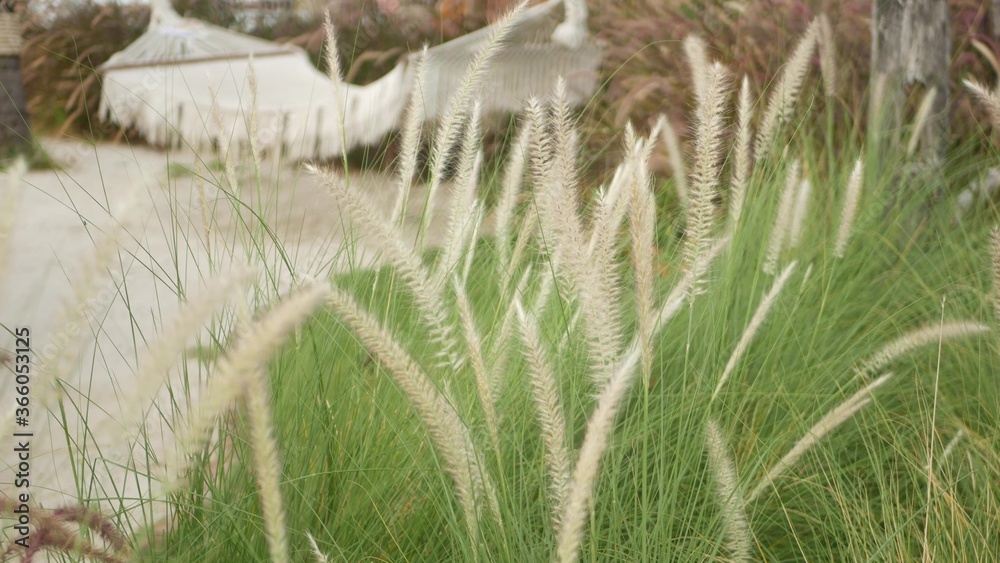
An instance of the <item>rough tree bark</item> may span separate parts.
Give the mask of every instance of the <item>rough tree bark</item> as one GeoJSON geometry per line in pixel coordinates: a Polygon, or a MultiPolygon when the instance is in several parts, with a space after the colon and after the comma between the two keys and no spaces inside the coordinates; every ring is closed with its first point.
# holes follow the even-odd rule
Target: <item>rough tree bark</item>
{"type": "Polygon", "coordinates": [[[16,151],[25,150],[31,143],[31,138],[26,101],[20,65],[20,9],[13,0],[0,0],[0,156],[16,151]]]}
{"type": "Polygon", "coordinates": [[[947,144],[948,120],[947,110],[951,43],[950,16],[946,0],[873,0],[871,77],[882,82],[882,100],[873,100],[873,104],[881,104],[890,131],[901,125],[906,87],[916,83],[935,90],[936,96],[921,142],[921,155],[925,158],[942,157],[947,144]]]}

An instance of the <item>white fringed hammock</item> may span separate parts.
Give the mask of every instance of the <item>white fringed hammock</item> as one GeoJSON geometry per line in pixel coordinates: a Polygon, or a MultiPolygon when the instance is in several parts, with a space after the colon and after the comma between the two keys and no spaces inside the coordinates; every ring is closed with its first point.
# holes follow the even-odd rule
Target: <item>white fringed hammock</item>
{"type": "MultiPolygon", "coordinates": [[[[278,150],[292,159],[333,157],[358,146],[377,143],[384,135],[399,126],[414,83],[415,59],[406,55],[390,73],[366,86],[336,83],[313,67],[303,49],[277,44],[177,15],[165,2],[155,2],[149,28],[138,40],[114,55],[100,68],[103,75],[100,117],[138,131],[150,143],[159,146],[187,145],[199,151],[213,147],[224,150],[249,143],[251,92],[248,80],[251,58],[256,79],[257,135],[261,151],[278,150]],[[337,92],[345,99],[337,105],[337,92]],[[337,125],[342,114],[344,128],[337,125]]],[[[504,49],[497,55],[479,95],[484,112],[517,112],[528,97],[548,94],[560,76],[565,78],[572,102],[586,102],[596,90],[602,49],[587,40],[586,7],[578,0],[551,0],[524,10],[518,19],[504,49]]],[[[424,69],[424,119],[431,120],[444,113],[446,101],[459,85],[468,65],[493,32],[490,26],[429,49],[424,69]]]]}

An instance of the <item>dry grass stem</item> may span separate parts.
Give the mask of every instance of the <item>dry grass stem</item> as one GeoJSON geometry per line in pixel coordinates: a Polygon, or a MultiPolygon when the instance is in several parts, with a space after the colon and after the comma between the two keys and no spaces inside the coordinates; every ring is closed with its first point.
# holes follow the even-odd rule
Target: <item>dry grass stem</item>
{"type": "MultiPolygon", "coordinates": [[[[238,180],[235,167],[232,147],[230,143],[221,149],[224,150],[223,164],[225,176],[230,190],[236,198],[240,198],[241,185],[238,180]]],[[[218,103],[218,96],[214,86],[210,84],[209,87],[212,101],[210,111],[217,133],[221,139],[228,139],[229,137],[218,103]]]]}
{"type": "Polygon", "coordinates": [[[433,217],[433,202],[443,179],[445,170],[449,161],[449,148],[455,146],[462,132],[463,121],[468,107],[487,74],[490,65],[497,54],[501,52],[503,44],[520,19],[520,16],[527,4],[527,0],[520,0],[516,6],[494,25],[493,33],[474,57],[465,74],[461,83],[452,96],[439,122],[430,156],[431,180],[420,227],[420,249],[423,249],[424,240],[423,235],[427,230],[433,217]]]}
{"type": "Polygon", "coordinates": [[[948,459],[961,441],[967,434],[966,428],[960,428],[959,430],[948,443],[942,452],[940,459],[942,463],[948,459]]]}
{"type": "Polygon", "coordinates": [[[641,344],[641,371],[644,383],[648,384],[652,372],[653,346],[652,336],[655,322],[654,297],[656,251],[655,244],[655,203],[645,162],[640,160],[636,173],[637,179],[632,190],[631,197],[629,229],[631,237],[631,248],[633,267],[635,274],[635,306],[638,318],[638,334],[641,344]]]}
{"type": "Polygon", "coordinates": [[[498,242],[498,267],[502,270],[503,278],[508,281],[513,274],[511,270],[509,243],[511,224],[517,203],[517,199],[522,189],[527,158],[527,153],[531,132],[531,124],[523,124],[520,132],[509,154],[503,177],[501,190],[494,215],[495,219],[495,235],[498,242]]]}
{"type": "Polygon", "coordinates": [[[545,458],[551,482],[551,499],[554,531],[558,534],[570,476],[571,461],[567,441],[566,421],[561,404],[556,377],[544,348],[537,323],[521,306],[519,301],[516,306],[530,371],[530,378],[532,393],[538,412],[538,418],[545,447],[545,458]]]}
{"type": "Polygon", "coordinates": [[[787,121],[792,112],[811,62],[811,58],[819,38],[819,20],[814,20],[796,46],[773,90],[761,121],[755,148],[756,158],[763,159],[768,156],[780,127],[787,121]]]}
{"type": "MultiPolygon", "coordinates": [[[[720,172],[720,161],[723,151],[722,137],[725,131],[725,112],[728,87],[728,73],[721,64],[715,63],[708,69],[704,94],[698,98],[696,113],[696,134],[694,144],[694,164],[690,185],[690,205],[687,216],[687,232],[684,249],[684,261],[686,269],[696,268],[709,245],[716,212],[714,200],[717,196],[720,172]]],[[[700,290],[701,272],[695,272],[691,295],[696,295],[700,290]]]]}
{"type": "Polygon", "coordinates": [[[566,279],[580,302],[590,360],[596,368],[591,371],[596,383],[601,384],[605,380],[620,350],[621,328],[616,308],[617,292],[610,252],[602,252],[599,243],[592,257],[586,255],[587,247],[579,214],[577,195],[577,139],[572,127],[572,117],[566,94],[565,82],[560,80],[557,84],[551,108],[551,120],[547,131],[536,131],[534,168],[540,188],[536,194],[543,236],[552,243],[551,251],[553,263],[566,279]]]}
{"type": "Polygon", "coordinates": [[[288,561],[288,542],[285,514],[281,491],[281,463],[273,430],[267,371],[261,367],[254,372],[246,375],[245,384],[245,398],[250,424],[250,440],[253,456],[253,465],[257,480],[265,531],[268,543],[270,559],[272,563],[284,563],[288,561]]]}
{"type": "Polygon", "coordinates": [[[763,272],[774,276],[788,237],[798,189],[800,176],[800,161],[794,160],[787,173],[785,185],[780,198],[777,211],[769,239],[765,261],[763,265],[763,272]]]}
{"type": "Polygon", "coordinates": [[[324,59],[326,63],[327,74],[333,86],[334,96],[334,107],[336,112],[335,121],[342,139],[344,135],[345,109],[346,94],[344,90],[343,73],[337,49],[338,45],[335,26],[333,25],[329,9],[324,12],[323,24],[325,39],[324,59]]]}
{"type": "Polygon", "coordinates": [[[481,113],[481,105],[475,101],[461,145],[457,172],[451,187],[451,201],[448,220],[448,227],[441,255],[434,269],[435,285],[445,285],[447,280],[453,275],[463,252],[465,238],[471,221],[474,217],[473,208],[479,179],[480,165],[482,161],[482,139],[480,127],[481,113]]]}
{"type": "Polygon", "coordinates": [[[794,249],[799,246],[808,213],[808,208],[812,189],[812,185],[808,179],[803,179],[800,183],[796,195],[795,206],[789,233],[789,248],[794,249]]]}
{"type": "Polygon", "coordinates": [[[251,54],[248,61],[248,67],[247,78],[249,89],[249,109],[248,113],[249,127],[249,147],[255,173],[254,177],[260,180],[261,174],[261,155],[258,131],[257,114],[257,100],[258,86],[253,59],[253,55],[251,54]]]}
{"type": "Polygon", "coordinates": [[[456,280],[453,284],[461,323],[476,383],[477,390],[491,439],[498,458],[500,457],[500,449],[499,426],[497,414],[497,400],[495,395],[496,383],[493,378],[495,374],[489,370],[484,359],[482,341],[476,326],[471,307],[463,284],[456,280]]]}
{"type": "Polygon", "coordinates": [[[978,335],[989,331],[989,326],[970,321],[954,321],[915,329],[888,343],[857,368],[858,374],[864,379],[868,379],[885,368],[894,360],[920,347],[939,342],[939,338],[947,340],[978,335]]]}
{"type": "Polygon", "coordinates": [[[796,266],[796,262],[792,261],[783,271],[757,309],[727,363],[712,396],[713,400],[717,397],[739,361],[748,349],[756,333],[762,325],[767,315],[796,266]]]}
{"type": "Polygon", "coordinates": [[[835,98],[840,86],[839,70],[837,64],[836,44],[833,29],[829,18],[826,14],[822,14],[818,16],[819,26],[819,39],[818,43],[820,63],[824,87],[824,92],[827,98],[835,98]]]}
{"type": "Polygon", "coordinates": [[[747,503],[753,502],[764,492],[773,488],[775,483],[806,453],[827,435],[848,420],[870,402],[872,393],[891,379],[894,374],[886,373],[863,388],[829,412],[802,437],[781,460],[776,463],[760,481],[757,486],[747,498],[747,503]]]}
{"type": "Polygon", "coordinates": [[[994,321],[1000,324],[1000,227],[994,227],[991,231],[991,250],[992,272],[993,276],[992,283],[991,299],[994,311],[994,321]]]}
{"type": "Polygon", "coordinates": [[[712,471],[716,486],[716,496],[721,509],[727,538],[727,547],[730,554],[730,560],[736,562],[744,562],[752,560],[750,530],[744,508],[745,503],[740,487],[733,457],[728,447],[723,433],[714,418],[707,421],[706,444],[709,456],[709,465],[712,471]]]}
{"type": "MultiPolygon", "coordinates": [[[[74,365],[84,346],[83,334],[90,334],[90,317],[99,318],[105,311],[96,308],[109,308],[115,293],[100,293],[101,286],[113,266],[126,230],[126,222],[136,218],[135,192],[130,191],[127,198],[113,215],[109,233],[97,242],[93,255],[83,262],[72,283],[72,298],[61,309],[53,326],[63,328],[41,351],[37,358],[38,366],[34,372],[32,384],[32,401],[39,410],[51,407],[53,401],[61,392],[61,383],[74,371],[74,365]]],[[[4,419],[0,419],[0,431],[5,430],[14,420],[14,410],[10,409],[4,419]]]]}
{"type": "Polygon", "coordinates": [[[915,115],[911,134],[907,146],[906,152],[907,156],[912,156],[916,150],[920,142],[924,128],[933,108],[937,93],[936,88],[930,87],[924,95],[915,115]]]}
{"type": "Polygon", "coordinates": [[[667,117],[661,114],[658,120],[657,128],[667,153],[678,198],[682,209],[687,210],[690,200],[687,179],[687,170],[685,165],[679,137],[667,117]]]}
{"type": "Polygon", "coordinates": [[[401,226],[406,212],[407,206],[419,160],[419,155],[422,127],[425,118],[424,113],[424,96],[425,68],[427,56],[427,47],[425,46],[416,61],[414,73],[413,91],[410,95],[406,111],[405,122],[403,127],[399,161],[397,168],[397,195],[390,218],[393,224],[401,226]]]}
{"type": "Polygon", "coordinates": [[[730,206],[731,229],[735,229],[739,225],[746,197],[752,165],[752,138],[753,102],[749,79],[744,75],[741,85],[737,113],[737,129],[734,150],[735,160],[732,172],[730,206]]]}
{"type": "Polygon", "coordinates": [[[860,157],[856,162],[849,179],[839,225],[837,237],[834,249],[834,255],[838,258],[843,258],[846,252],[858,210],[862,186],[863,174],[863,163],[860,157]]]}

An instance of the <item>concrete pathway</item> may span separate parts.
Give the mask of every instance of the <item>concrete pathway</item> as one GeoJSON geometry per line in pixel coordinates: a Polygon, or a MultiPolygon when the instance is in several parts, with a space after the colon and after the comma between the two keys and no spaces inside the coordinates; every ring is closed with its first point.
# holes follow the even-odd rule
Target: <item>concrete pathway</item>
{"type": "MultiPolygon", "coordinates": [[[[103,510],[123,514],[139,525],[162,515],[162,508],[144,502],[154,484],[144,476],[151,463],[144,446],[134,442],[135,425],[123,419],[123,412],[135,407],[136,397],[151,396],[150,383],[135,381],[136,366],[145,345],[178,310],[178,286],[194,296],[218,272],[226,272],[251,251],[240,240],[241,221],[228,196],[217,186],[227,184],[216,163],[203,163],[204,173],[217,179],[204,184],[204,204],[194,175],[196,155],[183,151],[167,153],[140,147],[48,141],[45,146],[63,170],[30,172],[15,187],[0,179],[0,206],[18,200],[6,265],[0,263],[0,349],[14,349],[14,337],[6,331],[21,327],[30,328],[33,362],[53,342],[66,342],[79,347],[64,378],[63,408],[46,416],[34,408],[31,413],[31,500],[51,508],[85,498],[100,499],[103,510]],[[115,213],[123,213],[126,229],[110,268],[89,278],[95,284],[83,311],[86,321],[76,327],[59,326],[61,313],[85,285],[87,274],[80,269],[107,237],[115,213]],[[206,232],[205,208],[214,218],[206,232]]],[[[346,267],[341,250],[344,230],[340,211],[319,181],[292,164],[263,166],[259,188],[248,161],[239,166],[241,200],[263,215],[298,274],[318,276],[346,267]]],[[[14,487],[16,461],[10,436],[0,436],[0,491],[8,495],[24,491],[14,487]]],[[[148,450],[159,457],[172,443],[169,429],[155,408],[148,421],[148,450]]],[[[381,205],[389,206],[396,191],[391,179],[369,174],[358,179],[381,205]]],[[[12,371],[0,367],[0,420],[11,414],[16,396],[12,371]]],[[[280,269],[276,245],[266,245],[265,254],[271,270],[280,269]]],[[[196,384],[205,369],[194,360],[186,366],[196,384]]],[[[285,269],[278,281],[280,293],[290,288],[293,278],[285,269]]],[[[156,405],[169,411],[170,397],[164,388],[157,396],[156,405]]],[[[42,381],[32,382],[32,393],[37,405],[44,393],[42,381]]],[[[372,259],[363,246],[357,256],[362,263],[372,259]]],[[[419,192],[410,201],[423,202],[419,192]]],[[[191,393],[197,400],[198,384],[191,393]]]]}

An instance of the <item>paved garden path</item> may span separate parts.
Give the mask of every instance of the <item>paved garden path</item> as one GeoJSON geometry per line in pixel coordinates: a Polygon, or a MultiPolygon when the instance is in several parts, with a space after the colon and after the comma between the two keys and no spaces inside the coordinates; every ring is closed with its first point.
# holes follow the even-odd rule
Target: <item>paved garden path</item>
{"type": "MultiPolygon", "coordinates": [[[[31,412],[31,499],[49,508],[74,501],[79,497],[101,499],[106,511],[127,512],[138,522],[148,521],[150,507],[137,499],[147,498],[152,482],[142,477],[150,463],[143,448],[135,443],[135,427],[121,415],[139,404],[136,396],[151,398],[154,389],[146,382],[136,382],[134,373],[146,341],[155,338],[160,326],[178,311],[177,286],[195,296],[206,281],[248,253],[238,242],[225,251],[224,239],[232,246],[240,225],[229,199],[216,185],[225,185],[223,173],[209,163],[204,172],[219,179],[205,184],[205,199],[216,218],[207,238],[200,194],[194,174],[196,155],[186,151],[164,152],[121,144],[96,146],[70,141],[46,141],[46,148],[62,169],[30,172],[11,191],[0,192],[0,205],[16,204],[17,214],[5,266],[0,264],[0,323],[6,329],[29,327],[34,360],[54,342],[79,343],[80,349],[64,378],[62,409],[46,416],[37,409],[31,412]],[[87,322],[75,327],[59,326],[60,314],[82,286],[80,268],[107,236],[113,217],[124,205],[125,232],[111,267],[92,278],[96,283],[83,310],[87,322]],[[67,439],[77,445],[67,449],[67,439]]],[[[321,183],[294,164],[266,164],[259,189],[247,165],[240,168],[241,199],[256,209],[267,209],[267,220],[298,274],[316,275],[346,267],[339,249],[345,233],[340,211],[321,183]]],[[[15,462],[9,436],[0,436],[0,492],[12,492],[15,462]]],[[[150,416],[148,443],[158,457],[171,445],[171,433],[155,409],[150,416]]],[[[373,197],[387,206],[395,189],[388,178],[369,173],[354,180],[366,183],[373,197]]],[[[14,406],[15,393],[11,371],[0,377],[0,421],[14,406]]],[[[0,349],[13,349],[13,335],[0,332],[0,349]]],[[[286,271],[279,279],[280,292],[290,287],[293,279],[286,271]]],[[[40,402],[44,381],[33,381],[32,392],[40,402]]],[[[274,270],[278,254],[271,244],[265,250],[274,270]]],[[[155,404],[169,406],[170,396],[161,389],[155,404]]],[[[187,367],[195,374],[202,368],[193,359],[187,367]]],[[[370,261],[362,246],[356,260],[370,261]]]]}

